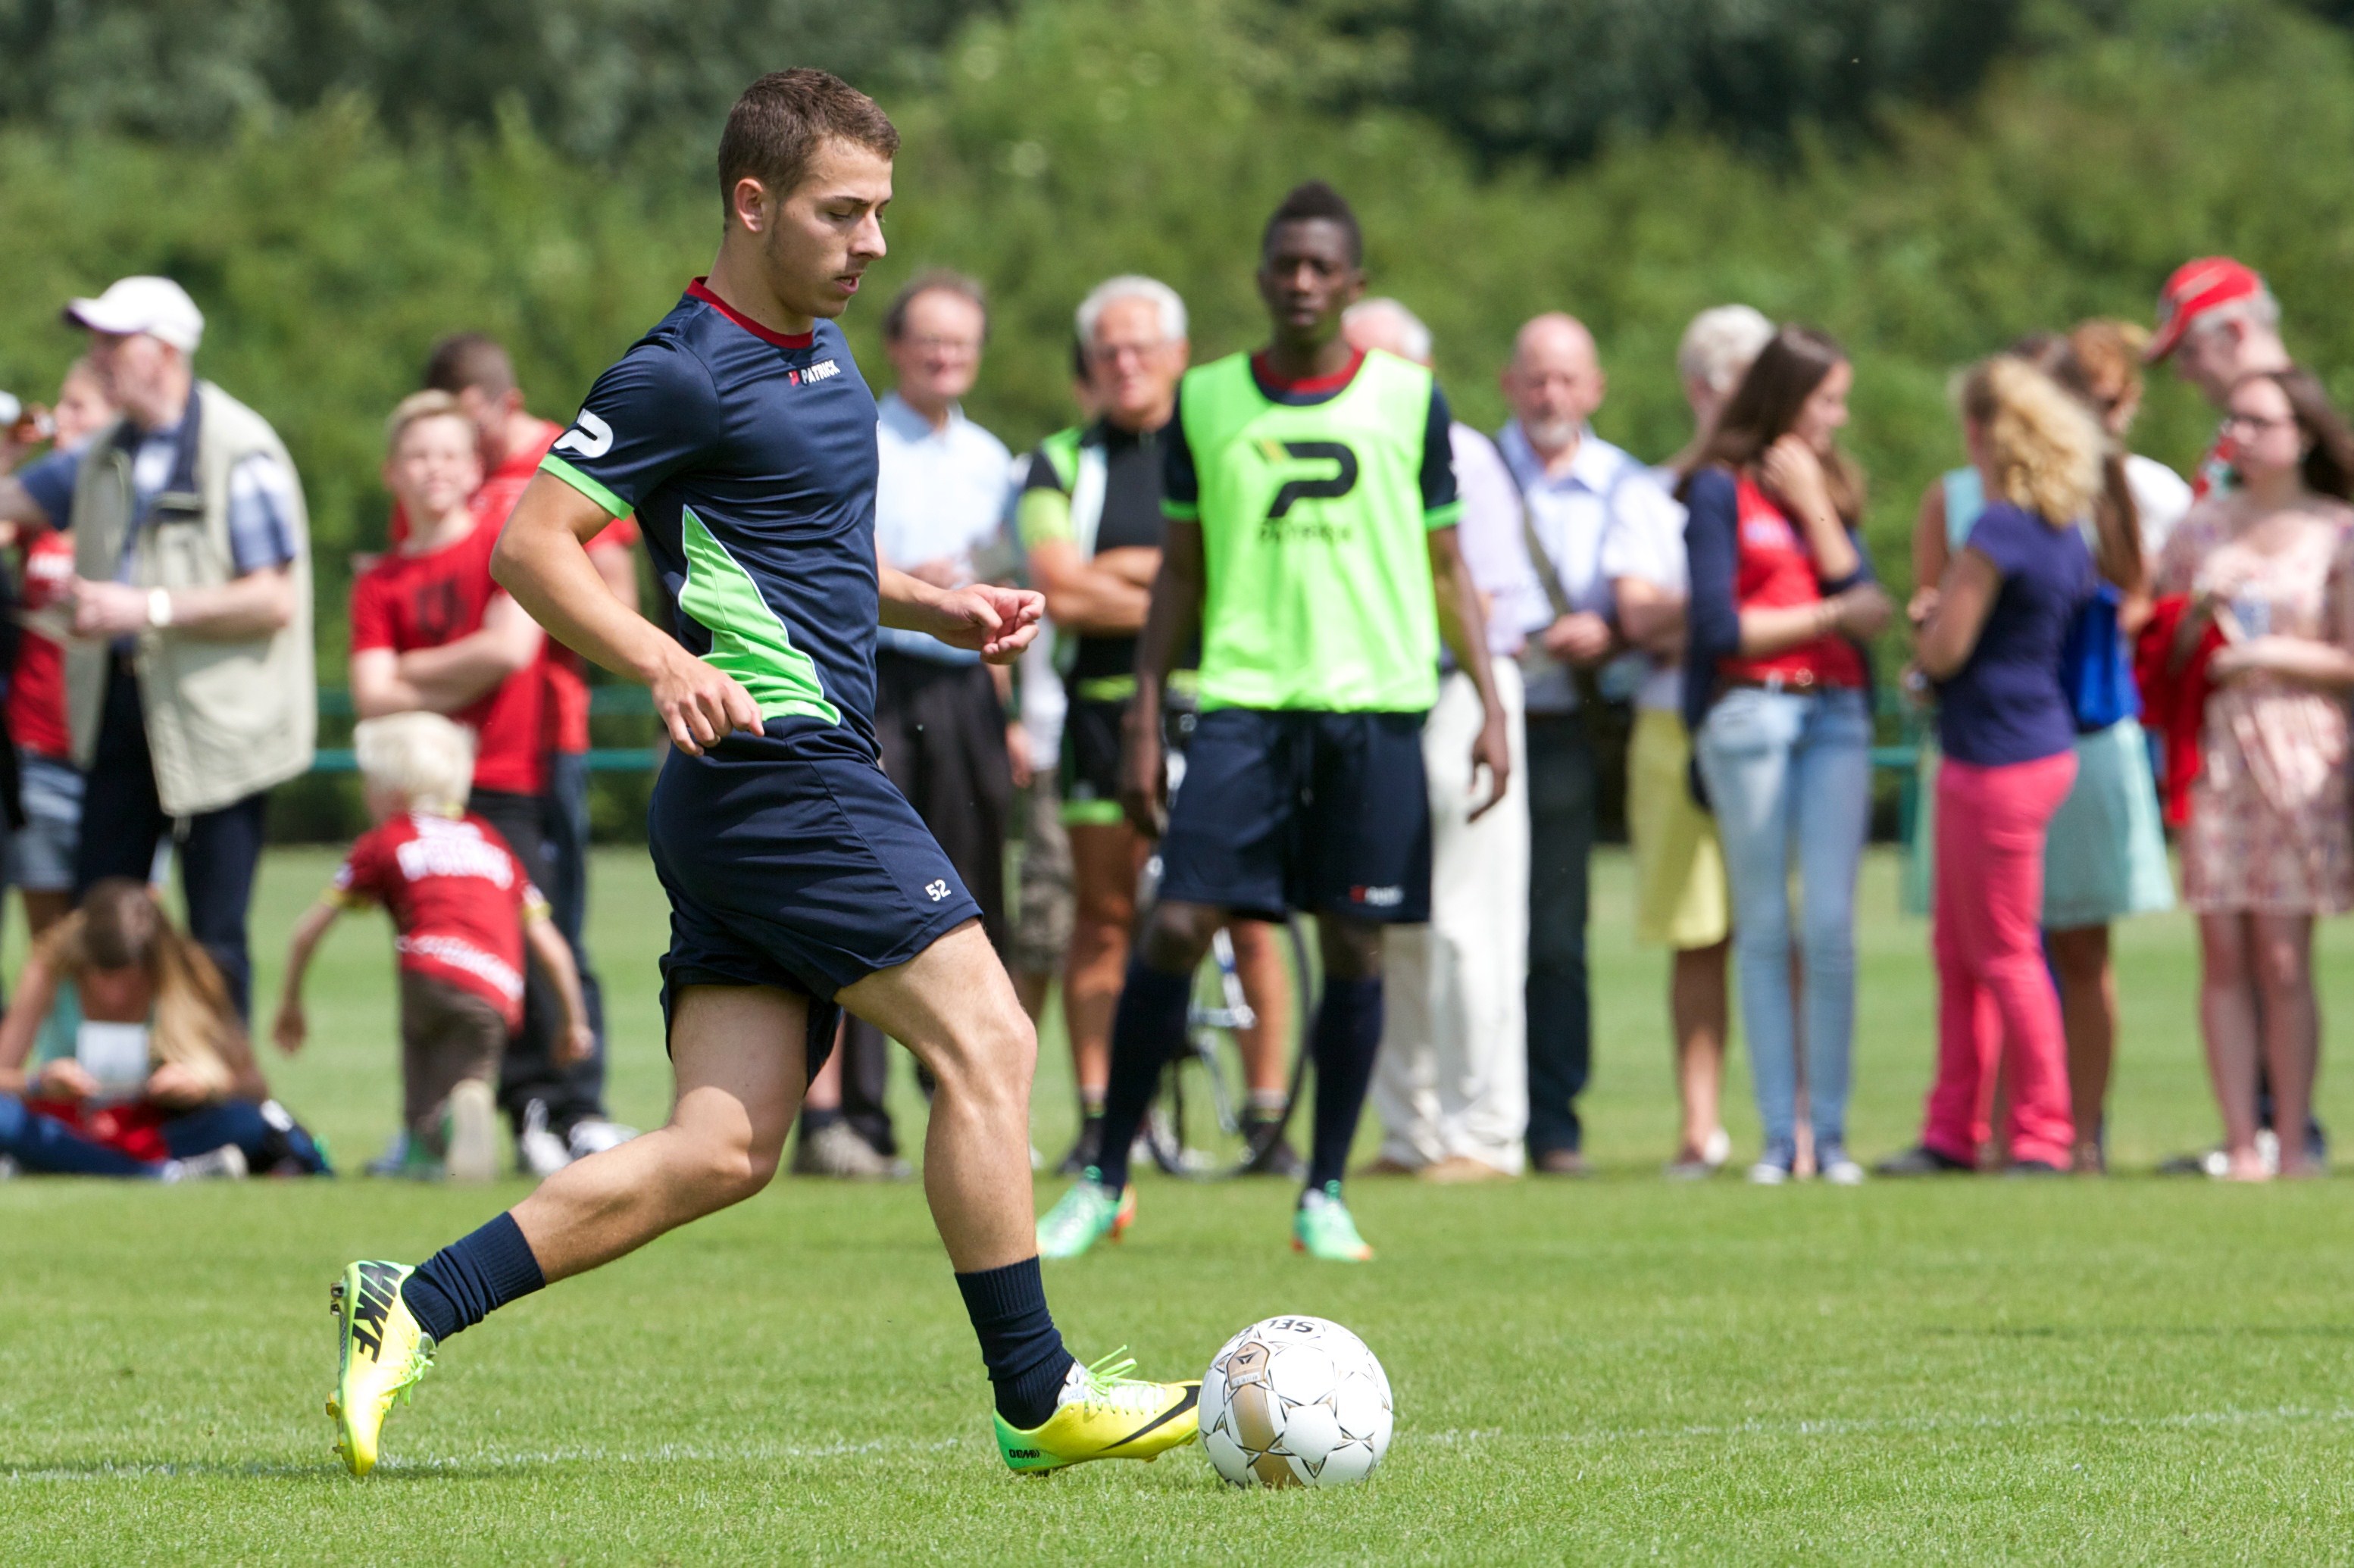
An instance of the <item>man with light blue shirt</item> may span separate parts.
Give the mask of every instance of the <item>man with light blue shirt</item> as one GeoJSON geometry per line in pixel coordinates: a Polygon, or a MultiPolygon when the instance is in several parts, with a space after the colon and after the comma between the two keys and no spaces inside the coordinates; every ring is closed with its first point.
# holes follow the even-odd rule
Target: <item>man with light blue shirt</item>
{"type": "Polygon", "coordinates": [[[1500,384],[1515,416],[1500,433],[1498,447],[1521,492],[1542,596],[1522,624],[1528,636],[1526,704],[1531,828],[1529,971],[1526,990],[1530,1164],[1540,1173],[1579,1175],[1586,1170],[1575,1103],[1590,1076],[1591,1025],[1585,946],[1589,858],[1596,828],[1596,762],[1587,734],[1575,673],[1597,669],[1623,647],[1613,624],[1611,584],[1602,570],[1602,538],[1622,513],[1649,509],[1671,516],[1676,505],[1636,458],[1595,435],[1587,424],[1607,387],[1588,330],[1566,314],[1548,313],[1522,327],[1500,384]]]}
{"type": "MultiPolygon", "coordinates": [[[[975,281],[950,271],[928,271],[912,280],[895,299],[884,320],[884,336],[896,387],[878,405],[877,549],[886,564],[940,588],[1004,577],[1011,562],[1004,524],[1014,461],[1002,441],[965,417],[959,405],[977,379],[987,325],[985,297],[975,281]]],[[[1007,942],[1004,852],[1013,800],[1002,670],[923,633],[885,627],[876,644],[875,724],[883,766],[938,842],[980,907],[983,930],[1002,956],[1007,942]]],[[[843,1040],[839,1118],[884,1159],[875,1166],[843,1141],[822,1103],[811,1107],[796,1169],[811,1173],[875,1175],[895,1171],[896,1141],[885,1101],[889,1059],[888,1043],[875,1027],[853,1018],[843,1040]]]]}

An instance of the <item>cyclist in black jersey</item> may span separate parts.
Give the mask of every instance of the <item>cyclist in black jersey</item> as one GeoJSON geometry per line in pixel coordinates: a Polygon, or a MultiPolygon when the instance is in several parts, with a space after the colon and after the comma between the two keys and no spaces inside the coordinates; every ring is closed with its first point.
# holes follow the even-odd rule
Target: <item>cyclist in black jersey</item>
{"type": "MultiPolygon", "coordinates": [[[[1137,885],[1152,844],[1127,821],[1118,798],[1121,726],[1135,688],[1136,643],[1161,556],[1163,431],[1172,414],[1176,384],[1188,360],[1184,306],[1174,291],[1156,280],[1134,275],[1113,278],[1092,291],[1077,310],[1078,339],[1098,417],[1047,438],[1031,458],[1017,514],[1023,543],[1058,635],[1057,661],[1069,695],[1061,745],[1062,815],[1071,843],[1076,907],[1065,976],[1066,1013],[1084,1119],[1080,1138],[1062,1167],[1070,1175],[1094,1162],[1109,1065],[1109,1031],[1132,937],[1137,885]]],[[[1286,1095],[1288,983],[1281,950],[1265,924],[1236,921],[1232,931],[1236,960],[1257,1022],[1241,1033],[1253,1118],[1279,1118],[1286,1095]]],[[[1171,742],[1180,746],[1192,720],[1185,662],[1171,682],[1171,742]]],[[[1278,1174],[1297,1174],[1297,1156],[1278,1139],[1257,1164],[1278,1174]]]]}

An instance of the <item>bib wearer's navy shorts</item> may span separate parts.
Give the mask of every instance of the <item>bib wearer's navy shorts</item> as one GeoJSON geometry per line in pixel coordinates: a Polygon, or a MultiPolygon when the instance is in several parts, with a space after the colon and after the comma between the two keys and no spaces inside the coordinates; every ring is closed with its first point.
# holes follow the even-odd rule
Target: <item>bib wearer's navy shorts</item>
{"type": "Polygon", "coordinates": [[[1202,712],[1195,725],[1161,847],[1161,898],[1278,920],[1293,909],[1390,924],[1426,923],[1429,914],[1432,838],[1418,713],[1285,711],[1224,708],[1202,712]]]}
{"type": "Polygon", "coordinates": [[[663,765],[649,803],[648,830],[653,864],[672,904],[672,943],[661,965],[666,1032],[681,990],[696,985],[765,986],[800,993],[811,999],[807,1070],[812,1077],[832,1050],[842,1011],[833,1000],[839,991],[879,970],[905,963],[981,911],[926,825],[853,733],[773,721],[766,734],[732,736],[701,758],[673,752],[663,765]]]}

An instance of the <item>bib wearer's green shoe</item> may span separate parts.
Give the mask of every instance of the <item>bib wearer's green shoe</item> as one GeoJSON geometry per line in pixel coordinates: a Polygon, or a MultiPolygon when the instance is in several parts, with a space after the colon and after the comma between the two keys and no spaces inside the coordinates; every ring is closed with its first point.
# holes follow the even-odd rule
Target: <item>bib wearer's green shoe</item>
{"type": "Polygon", "coordinates": [[[1002,1457],[1013,1471],[1040,1475],[1096,1459],[1126,1458],[1151,1461],[1165,1451],[1194,1441],[1198,1435],[1199,1382],[1154,1383],[1126,1376],[1136,1363],[1117,1351],[1090,1366],[1072,1365],[1053,1415],[1038,1427],[1026,1431],[1013,1427],[1002,1415],[993,1418],[1002,1457]]]}
{"type": "Polygon", "coordinates": [[[335,1397],[326,1404],[327,1414],[338,1422],[341,1434],[335,1446],[355,1477],[366,1477],[376,1463],[381,1424],[395,1401],[408,1396],[414,1384],[431,1366],[435,1346],[400,1297],[401,1285],[414,1272],[411,1267],[384,1261],[358,1261],[348,1266],[331,1293],[332,1308],[338,1320],[340,1367],[335,1397]]]}
{"type": "Polygon", "coordinates": [[[1100,1182],[1098,1171],[1091,1166],[1038,1223],[1035,1233],[1041,1258],[1067,1258],[1079,1256],[1106,1236],[1117,1243],[1134,1222],[1137,1202],[1132,1185],[1117,1192],[1100,1182]]]}
{"type": "Polygon", "coordinates": [[[1294,1216],[1293,1249],[1323,1261],[1361,1263],[1372,1260],[1373,1249],[1363,1241],[1341,1194],[1341,1183],[1336,1180],[1305,1192],[1294,1216]]]}

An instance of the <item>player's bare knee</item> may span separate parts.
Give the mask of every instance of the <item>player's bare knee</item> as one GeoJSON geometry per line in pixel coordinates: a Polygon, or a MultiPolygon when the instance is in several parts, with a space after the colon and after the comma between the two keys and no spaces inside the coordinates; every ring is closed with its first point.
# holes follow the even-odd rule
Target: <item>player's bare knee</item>
{"type": "Polygon", "coordinates": [[[1327,916],[1319,923],[1320,954],[1327,973],[1337,979],[1353,980],[1379,979],[1382,971],[1383,927],[1373,923],[1327,916]]]}
{"type": "Polygon", "coordinates": [[[1011,1104],[1026,1109],[1036,1058],[1036,1034],[1031,1021],[1018,1007],[1006,1009],[1005,1015],[973,1021],[958,1028],[938,1048],[926,1054],[942,1093],[968,1105],[1011,1104]]]}
{"type": "Polygon", "coordinates": [[[1143,933],[1141,946],[1144,960],[1154,969],[1172,974],[1190,973],[1202,961],[1223,918],[1221,912],[1198,906],[1164,901],[1154,908],[1143,933]]]}

